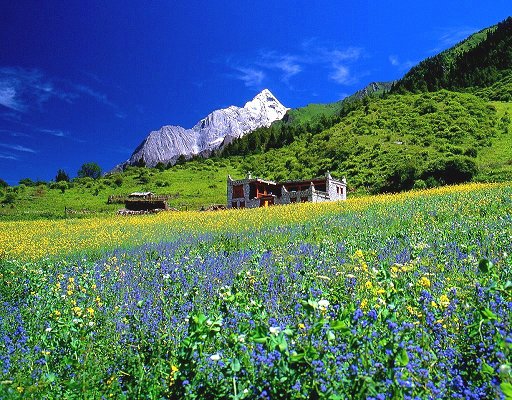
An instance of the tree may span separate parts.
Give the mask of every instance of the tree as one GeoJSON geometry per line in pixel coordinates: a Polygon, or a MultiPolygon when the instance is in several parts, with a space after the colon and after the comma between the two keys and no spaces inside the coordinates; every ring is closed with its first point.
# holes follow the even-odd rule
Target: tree
{"type": "Polygon", "coordinates": [[[69,187],[69,185],[67,181],[62,181],[64,180],[60,181],[59,181],[57,185],[58,189],[62,190],[61,191],[61,193],[65,193],[65,192],[69,187]]]}
{"type": "Polygon", "coordinates": [[[101,167],[97,164],[93,162],[89,162],[82,165],[77,174],[79,178],[89,177],[93,179],[98,179],[101,175],[101,167]]]}
{"type": "Polygon", "coordinates": [[[19,181],[19,185],[32,186],[34,186],[34,182],[29,178],[24,178],[19,181]]]}
{"type": "Polygon", "coordinates": [[[63,169],[59,169],[56,176],[55,181],[58,182],[62,181],[69,182],[70,180],[69,176],[68,175],[63,169]]]}
{"type": "Polygon", "coordinates": [[[7,188],[9,186],[7,182],[5,180],[1,179],[0,180],[0,188],[7,188]]]}

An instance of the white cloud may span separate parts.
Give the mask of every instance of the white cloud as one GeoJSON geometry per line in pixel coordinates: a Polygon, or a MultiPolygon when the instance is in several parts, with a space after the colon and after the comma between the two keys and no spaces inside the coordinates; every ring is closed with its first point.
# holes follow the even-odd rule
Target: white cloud
{"type": "Polygon", "coordinates": [[[352,75],[351,77],[350,69],[347,67],[343,65],[335,65],[337,66],[333,66],[333,70],[329,76],[329,78],[339,84],[345,85],[349,85],[354,83],[357,82],[357,78],[356,80],[352,75]]]}
{"type": "Polygon", "coordinates": [[[317,71],[328,71],[327,77],[339,84],[350,85],[357,82],[357,77],[350,74],[350,65],[360,60],[364,53],[362,48],[353,46],[345,47],[338,47],[321,43],[317,39],[313,38],[303,42],[296,52],[282,54],[274,50],[260,51],[247,61],[247,55],[244,62],[233,63],[233,57],[228,58],[227,63],[229,67],[243,73],[233,76],[245,82],[245,86],[258,86],[265,78],[273,76],[289,86],[292,78],[302,72],[308,67],[317,71]]]}
{"type": "Polygon", "coordinates": [[[469,27],[452,27],[448,28],[440,29],[440,36],[439,38],[441,46],[446,47],[450,47],[456,44],[465,39],[472,34],[476,32],[476,29],[469,27]]]}
{"type": "Polygon", "coordinates": [[[299,61],[297,56],[293,56],[288,54],[281,55],[274,51],[263,53],[262,52],[261,57],[262,61],[258,61],[257,64],[262,67],[271,70],[275,70],[281,72],[281,79],[284,83],[288,84],[291,78],[296,75],[300,73],[303,69],[299,61]]]}
{"type": "Polygon", "coordinates": [[[0,159],[14,160],[18,160],[19,158],[14,155],[6,153],[0,153],[0,159]]]}
{"type": "Polygon", "coordinates": [[[106,95],[95,90],[85,85],[74,83],[61,79],[49,77],[39,70],[35,69],[26,69],[18,67],[0,67],[0,105],[18,113],[25,113],[35,108],[42,109],[45,103],[52,99],[58,99],[72,104],[76,99],[85,96],[92,98],[98,102],[113,108],[119,113],[118,107],[109,100],[106,95]]]}
{"type": "Polygon", "coordinates": [[[6,148],[17,151],[23,152],[36,153],[36,151],[30,148],[24,146],[12,144],[2,143],[0,143],[0,146],[6,148]]]}
{"type": "Polygon", "coordinates": [[[1,105],[15,111],[23,111],[24,109],[23,105],[19,103],[16,99],[16,89],[13,87],[8,85],[8,82],[0,82],[0,105],[1,105]]]}
{"type": "Polygon", "coordinates": [[[399,70],[401,71],[405,71],[410,69],[417,64],[417,62],[408,60],[403,62],[395,55],[389,55],[388,59],[391,65],[395,67],[399,70]]]}
{"type": "Polygon", "coordinates": [[[245,87],[259,87],[262,83],[265,77],[265,73],[261,70],[253,68],[247,67],[236,67],[235,69],[240,73],[236,75],[236,78],[244,82],[245,87]]]}
{"type": "Polygon", "coordinates": [[[60,130],[45,129],[41,129],[39,131],[53,136],[60,137],[64,137],[68,135],[64,132],[60,130]]]}

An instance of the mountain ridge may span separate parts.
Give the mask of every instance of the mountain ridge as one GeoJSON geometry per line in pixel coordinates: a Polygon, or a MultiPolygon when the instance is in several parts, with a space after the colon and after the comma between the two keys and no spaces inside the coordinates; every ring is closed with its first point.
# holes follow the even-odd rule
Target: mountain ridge
{"type": "Polygon", "coordinates": [[[160,129],[150,132],[146,138],[138,145],[128,160],[116,166],[112,171],[119,171],[130,165],[144,165],[150,167],[154,167],[160,163],[173,165],[180,157],[189,158],[198,155],[206,155],[260,127],[268,127],[272,122],[282,119],[288,110],[268,89],[264,89],[242,107],[233,106],[213,111],[189,129],[174,125],[164,125],[160,129]]]}

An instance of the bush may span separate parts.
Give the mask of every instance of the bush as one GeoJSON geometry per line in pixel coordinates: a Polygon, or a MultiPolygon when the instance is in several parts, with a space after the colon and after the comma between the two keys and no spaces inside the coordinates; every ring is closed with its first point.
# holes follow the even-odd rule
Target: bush
{"type": "Polygon", "coordinates": [[[476,174],[478,170],[475,161],[468,157],[463,156],[450,157],[452,158],[438,160],[429,165],[423,174],[421,179],[425,179],[432,177],[437,181],[446,184],[455,184],[470,181],[476,174]]]}
{"type": "Polygon", "coordinates": [[[12,192],[7,192],[4,199],[3,199],[2,203],[7,204],[14,204],[16,200],[16,193],[11,191],[12,192]]]}
{"type": "Polygon", "coordinates": [[[123,177],[121,175],[117,175],[114,180],[114,184],[119,187],[122,186],[123,182],[123,177]]]}

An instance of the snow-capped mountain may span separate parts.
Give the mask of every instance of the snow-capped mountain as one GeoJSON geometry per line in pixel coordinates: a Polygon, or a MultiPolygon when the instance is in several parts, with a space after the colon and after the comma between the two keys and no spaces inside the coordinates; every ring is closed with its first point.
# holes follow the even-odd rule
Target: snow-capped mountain
{"type": "Polygon", "coordinates": [[[182,155],[189,157],[200,154],[206,155],[237,138],[241,137],[254,130],[263,126],[268,127],[273,122],[283,118],[287,110],[268,89],[264,89],[243,107],[231,106],[227,108],[214,111],[200,121],[191,129],[168,125],[150,133],[147,137],[135,150],[129,160],[117,166],[115,170],[121,169],[127,165],[134,165],[143,160],[146,166],[153,167],[159,163],[174,163],[182,155]]]}

